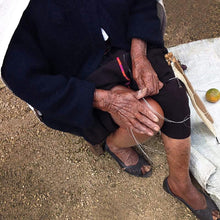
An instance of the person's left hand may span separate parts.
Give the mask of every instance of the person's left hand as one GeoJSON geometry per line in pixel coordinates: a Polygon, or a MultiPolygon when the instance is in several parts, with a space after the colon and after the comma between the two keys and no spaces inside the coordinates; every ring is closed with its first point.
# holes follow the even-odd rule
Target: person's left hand
{"type": "Polygon", "coordinates": [[[146,88],[146,96],[150,96],[158,94],[160,89],[163,87],[163,83],[159,80],[157,75],[152,66],[150,62],[147,58],[146,56],[141,56],[133,58],[132,63],[132,65],[133,77],[137,84],[140,90],[146,88]]]}

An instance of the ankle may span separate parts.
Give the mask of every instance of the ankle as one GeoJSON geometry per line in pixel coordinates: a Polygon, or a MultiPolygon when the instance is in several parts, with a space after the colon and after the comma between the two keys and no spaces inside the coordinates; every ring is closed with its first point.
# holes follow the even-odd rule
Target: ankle
{"type": "Polygon", "coordinates": [[[173,193],[178,192],[184,193],[184,194],[189,192],[193,188],[195,187],[193,185],[190,178],[188,177],[179,179],[177,178],[168,177],[168,183],[171,189],[171,190],[173,193]]]}
{"type": "Polygon", "coordinates": [[[115,144],[114,138],[112,138],[111,134],[107,137],[106,142],[107,146],[113,151],[116,151],[121,149],[121,148],[116,142],[115,144]]]}
{"type": "Polygon", "coordinates": [[[200,193],[192,183],[190,179],[189,180],[181,181],[176,181],[175,179],[169,178],[168,177],[168,182],[170,189],[174,194],[175,195],[181,198],[189,204],[194,209],[202,209],[206,208],[206,201],[204,195],[200,193]]]}

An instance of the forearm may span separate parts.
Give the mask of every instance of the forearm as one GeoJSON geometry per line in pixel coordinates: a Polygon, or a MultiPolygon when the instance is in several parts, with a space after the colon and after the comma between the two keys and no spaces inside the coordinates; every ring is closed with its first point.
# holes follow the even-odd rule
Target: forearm
{"type": "Polygon", "coordinates": [[[133,68],[135,68],[137,65],[143,61],[149,65],[150,65],[150,63],[147,58],[147,44],[146,42],[142,40],[137,38],[133,38],[131,44],[131,52],[130,52],[132,63],[133,68]]]}
{"type": "Polygon", "coordinates": [[[151,64],[147,57],[147,44],[146,42],[142,40],[137,38],[133,38],[131,44],[131,50],[132,70],[134,80],[136,81],[139,88],[139,89],[143,89],[146,88],[147,90],[145,95],[148,96],[154,95],[159,93],[159,89],[162,88],[162,84],[159,80],[158,77],[151,64]]]}
{"type": "Polygon", "coordinates": [[[134,70],[137,66],[143,62],[147,65],[147,68],[150,68],[151,66],[150,62],[147,57],[147,44],[146,42],[142,40],[137,38],[133,38],[131,44],[131,49],[130,56],[131,54],[132,66],[134,70]]]}
{"type": "Polygon", "coordinates": [[[132,60],[134,60],[140,57],[146,57],[147,53],[147,44],[146,42],[142,40],[137,38],[133,38],[131,44],[131,56],[132,60]]]}

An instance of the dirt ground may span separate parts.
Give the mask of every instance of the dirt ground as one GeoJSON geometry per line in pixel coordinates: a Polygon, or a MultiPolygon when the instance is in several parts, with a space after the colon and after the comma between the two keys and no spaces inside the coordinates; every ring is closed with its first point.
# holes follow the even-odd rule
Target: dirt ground
{"type": "MultiPolygon", "coordinates": [[[[10,220],[14,219],[29,220],[51,220],[55,219],[66,220],[70,219],[125,220],[167,220],[191,220],[196,219],[186,207],[164,192],[162,186],[163,179],[168,175],[168,168],[162,142],[159,135],[146,143],[146,151],[154,162],[153,173],[152,177],[145,179],[133,177],[123,172],[112,158],[106,154],[97,158],[91,153],[86,143],[80,138],[48,128],[37,120],[26,104],[11,93],[6,87],[0,90],[0,220],[10,220]]],[[[219,20],[220,0],[165,0],[168,19],[168,24],[165,39],[167,47],[201,39],[220,37],[219,20]]]]}

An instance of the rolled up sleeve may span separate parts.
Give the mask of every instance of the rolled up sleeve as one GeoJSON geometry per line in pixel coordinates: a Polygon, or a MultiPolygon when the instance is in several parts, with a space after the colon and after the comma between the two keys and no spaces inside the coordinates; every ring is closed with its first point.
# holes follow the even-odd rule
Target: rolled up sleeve
{"type": "Polygon", "coordinates": [[[160,21],[157,15],[157,1],[155,0],[136,0],[135,2],[134,0],[132,7],[131,7],[129,23],[128,28],[128,37],[130,41],[133,38],[138,38],[143,40],[147,42],[148,43],[158,45],[164,45],[162,32],[161,30],[160,21]]]}

